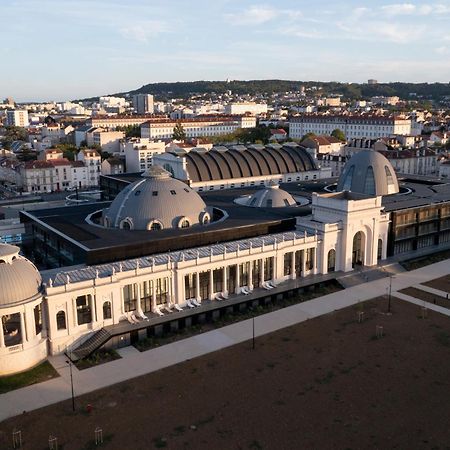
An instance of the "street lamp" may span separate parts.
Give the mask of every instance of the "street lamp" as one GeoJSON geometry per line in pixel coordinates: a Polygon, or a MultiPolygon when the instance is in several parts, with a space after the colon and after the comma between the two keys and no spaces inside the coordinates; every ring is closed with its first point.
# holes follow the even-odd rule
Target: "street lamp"
{"type": "Polygon", "coordinates": [[[70,373],[71,389],[72,407],[73,411],[75,411],[75,401],[74,392],[73,379],[72,368],[72,364],[73,364],[69,356],[69,359],[65,362],[69,365],[70,373]]]}
{"type": "Polygon", "coordinates": [[[395,277],[391,274],[389,274],[389,287],[388,304],[388,308],[387,312],[390,313],[391,311],[391,306],[392,288],[392,279],[395,277]]]}

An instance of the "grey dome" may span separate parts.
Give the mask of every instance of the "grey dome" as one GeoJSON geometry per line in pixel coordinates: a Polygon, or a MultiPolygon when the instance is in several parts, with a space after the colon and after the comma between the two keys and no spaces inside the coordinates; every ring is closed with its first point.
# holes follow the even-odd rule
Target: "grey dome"
{"type": "Polygon", "coordinates": [[[6,244],[0,244],[0,308],[23,304],[36,299],[40,295],[40,290],[42,281],[40,273],[30,261],[19,255],[19,248],[15,246],[6,244]]]}
{"type": "Polygon", "coordinates": [[[378,196],[394,194],[399,192],[399,188],[397,178],[394,170],[388,159],[380,153],[372,150],[364,150],[355,154],[346,164],[337,184],[337,191],[350,191],[363,194],[378,196]]]}
{"type": "Polygon", "coordinates": [[[119,193],[110,206],[104,213],[104,226],[137,230],[180,228],[209,222],[210,218],[206,205],[198,193],[181,181],[171,177],[171,174],[159,166],[153,166],[142,175],[142,179],[131,184],[119,193]]]}
{"type": "Polygon", "coordinates": [[[254,207],[270,207],[274,208],[296,206],[296,202],[292,196],[292,195],[285,191],[280,189],[278,185],[274,185],[261,189],[252,194],[246,203],[247,206],[254,207]]]}

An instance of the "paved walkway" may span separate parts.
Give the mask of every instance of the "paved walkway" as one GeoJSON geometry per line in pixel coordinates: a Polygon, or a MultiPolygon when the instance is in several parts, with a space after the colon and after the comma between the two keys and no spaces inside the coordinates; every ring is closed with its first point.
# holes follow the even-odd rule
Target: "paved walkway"
{"type": "MultiPolygon", "coordinates": [[[[74,389],[77,396],[142,375],[249,340],[252,336],[252,320],[246,320],[141,353],[132,348],[126,348],[119,351],[123,358],[109,363],[81,371],[73,368],[74,389]]],[[[260,316],[255,318],[255,335],[260,336],[358,303],[379,296],[388,294],[391,282],[392,293],[405,300],[422,305],[421,301],[397,293],[396,291],[449,274],[450,270],[449,261],[447,260],[414,271],[398,273],[391,278],[387,277],[363,283],[331,294],[260,316]]],[[[69,367],[64,356],[56,356],[49,359],[61,376],[55,379],[0,395],[0,421],[16,415],[61,401],[69,399],[71,395],[69,367]]],[[[449,314],[448,310],[430,304],[430,309],[449,314]]]]}

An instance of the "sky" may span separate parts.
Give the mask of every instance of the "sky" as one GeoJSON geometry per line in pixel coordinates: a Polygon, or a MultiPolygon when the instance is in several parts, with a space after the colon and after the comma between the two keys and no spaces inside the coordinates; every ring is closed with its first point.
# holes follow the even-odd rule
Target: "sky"
{"type": "Polygon", "coordinates": [[[145,84],[155,82],[240,79],[274,79],[359,82],[374,78],[382,82],[396,81],[419,82],[450,81],[450,0],[396,2],[381,0],[275,0],[259,1],[231,0],[0,0],[0,100],[10,95],[17,101],[57,101],[108,94],[136,89],[145,84]]]}

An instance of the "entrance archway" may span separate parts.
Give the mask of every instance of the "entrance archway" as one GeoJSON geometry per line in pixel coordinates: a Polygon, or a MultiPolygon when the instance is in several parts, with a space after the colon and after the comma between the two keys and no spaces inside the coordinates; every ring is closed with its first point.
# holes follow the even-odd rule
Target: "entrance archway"
{"type": "Polygon", "coordinates": [[[353,268],[358,265],[364,265],[364,244],[365,238],[364,234],[360,231],[354,235],[353,241],[352,260],[352,266],[353,268]]]}
{"type": "Polygon", "coordinates": [[[328,253],[328,261],[327,266],[328,272],[334,272],[335,270],[336,256],[336,252],[334,249],[330,249],[328,253]]]}

